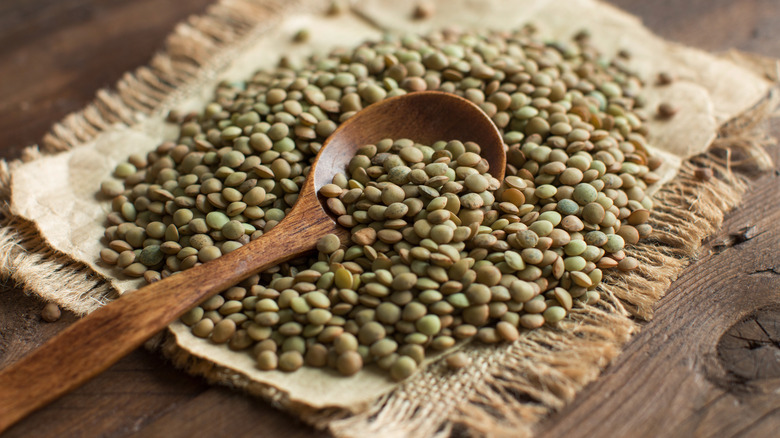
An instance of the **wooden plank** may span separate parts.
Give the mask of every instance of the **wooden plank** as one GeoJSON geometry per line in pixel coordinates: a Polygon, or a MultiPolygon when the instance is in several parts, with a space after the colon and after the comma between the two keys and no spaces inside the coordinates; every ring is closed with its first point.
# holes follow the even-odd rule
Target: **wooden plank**
{"type": "Polygon", "coordinates": [[[643,22],[655,32],[666,38],[709,51],[724,51],[732,48],[744,51],[759,53],[776,58],[780,56],[780,12],[776,0],[700,0],[670,1],[612,0],[606,1],[642,18],[643,22]]]}
{"type": "Polygon", "coordinates": [[[40,314],[44,305],[42,301],[31,296],[25,296],[20,290],[4,286],[0,291],[0,369],[15,361],[76,320],[75,316],[68,312],[64,312],[60,320],[55,323],[46,323],[41,319],[40,314]]]}
{"type": "Polygon", "coordinates": [[[30,437],[92,436],[98,434],[106,436],[123,436],[135,430],[142,425],[175,410],[209,388],[205,381],[185,374],[173,368],[156,355],[144,350],[137,350],[78,390],[56,401],[46,408],[27,418],[11,428],[3,437],[30,437]]]}
{"type": "Polygon", "coordinates": [[[227,430],[232,437],[283,436],[288,438],[307,437],[315,438],[328,436],[323,432],[315,431],[288,413],[277,411],[266,404],[234,391],[219,387],[214,387],[173,410],[155,421],[148,424],[131,436],[139,438],[153,436],[165,437],[174,436],[225,436],[227,430]]]}
{"type": "Polygon", "coordinates": [[[39,142],[53,124],[72,112],[79,110],[92,101],[98,89],[113,86],[124,73],[147,63],[176,24],[192,14],[201,14],[213,0],[6,0],[0,3],[0,116],[0,132],[4,133],[0,146],[2,157],[18,157],[25,146],[39,142]]]}

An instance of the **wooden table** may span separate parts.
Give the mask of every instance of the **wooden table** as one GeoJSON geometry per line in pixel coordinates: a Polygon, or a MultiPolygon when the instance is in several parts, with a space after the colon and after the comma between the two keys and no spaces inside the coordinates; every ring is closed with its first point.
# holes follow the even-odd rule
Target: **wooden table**
{"type": "MultiPolygon", "coordinates": [[[[585,437],[590,436],[778,436],[780,429],[780,167],[758,178],[739,209],[728,215],[723,231],[710,242],[739,233],[745,227],[753,227],[746,241],[716,251],[714,244],[706,244],[700,257],[673,285],[667,296],[658,304],[655,320],[646,324],[602,377],[579,394],[572,404],[540,426],[541,436],[585,437]]],[[[51,124],[88,103],[99,88],[112,86],[122,73],[145,63],[175,24],[191,14],[201,13],[213,0],[4,0],[0,5],[0,154],[3,158],[18,158],[24,146],[39,142],[51,124]]],[[[323,435],[263,402],[181,373],[155,354],[139,349],[81,388],[17,424],[5,437],[133,436],[312,436],[323,435]]],[[[773,0],[657,0],[611,0],[616,5],[641,16],[649,27],[664,37],[707,50],[717,51],[734,48],[780,58],[780,2],[773,0]]],[[[39,317],[43,302],[8,284],[0,288],[0,367],[10,364],[76,319],[67,312],[58,323],[45,323],[39,317]]],[[[775,147],[771,155],[780,163],[780,154],[775,147]]],[[[772,132],[780,135],[780,125],[774,124],[772,132]]]]}

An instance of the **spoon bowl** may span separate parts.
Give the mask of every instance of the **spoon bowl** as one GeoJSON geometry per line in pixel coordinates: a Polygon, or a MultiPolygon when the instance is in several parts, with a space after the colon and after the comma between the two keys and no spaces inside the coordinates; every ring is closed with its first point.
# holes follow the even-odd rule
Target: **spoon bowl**
{"type": "Polygon", "coordinates": [[[501,135],[488,116],[472,103],[462,98],[442,92],[419,92],[391,98],[369,106],[343,123],[323,145],[302,188],[296,204],[279,224],[263,236],[221,257],[159,281],[127,294],[76,322],[43,345],[12,365],[0,371],[0,433],[22,418],[79,386],[123,357],[199,303],[252,275],[313,250],[318,239],[328,233],[337,234],[343,242],[348,241],[350,233],[332,219],[318,199],[317,192],[322,186],[331,182],[334,175],[345,171],[348,162],[360,147],[387,138],[408,138],[417,142],[431,144],[440,140],[474,141],[482,147],[482,155],[488,161],[491,174],[499,180],[503,179],[506,160],[501,135]]]}
{"type": "Polygon", "coordinates": [[[424,91],[390,98],[365,108],[343,123],[325,142],[312,171],[315,192],[330,182],[334,175],[345,170],[350,160],[362,146],[375,143],[385,138],[398,139],[407,138],[419,143],[430,145],[438,141],[458,140],[475,142],[482,147],[482,156],[489,162],[489,172],[499,181],[503,180],[506,163],[506,157],[501,134],[488,116],[478,107],[466,99],[449,93],[434,91],[424,91]]]}

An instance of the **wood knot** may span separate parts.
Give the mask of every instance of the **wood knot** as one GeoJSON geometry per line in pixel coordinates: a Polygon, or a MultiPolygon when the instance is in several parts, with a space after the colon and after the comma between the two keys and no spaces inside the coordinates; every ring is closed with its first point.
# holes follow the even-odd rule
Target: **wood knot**
{"type": "Polygon", "coordinates": [[[771,379],[780,377],[780,306],[770,306],[758,309],[741,321],[735,324],[724,333],[719,342],[717,348],[718,358],[725,370],[741,380],[747,381],[771,379]]]}

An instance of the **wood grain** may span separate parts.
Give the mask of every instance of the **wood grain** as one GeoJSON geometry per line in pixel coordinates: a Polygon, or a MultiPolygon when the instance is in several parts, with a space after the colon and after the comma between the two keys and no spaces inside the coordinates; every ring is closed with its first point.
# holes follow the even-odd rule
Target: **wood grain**
{"type": "Polygon", "coordinates": [[[687,0],[683,2],[676,0],[639,1],[635,0],[609,0],[608,2],[642,18],[645,24],[663,37],[710,51],[725,51],[733,48],[744,51],[757,53],[776,58],[780,57],[780,8],[775,0],[687,0]]]}
{"type": "MultiPolygon", "coordinates": [[[[780,423],[776,378],[738,380],[742,372],[720,361],[726,333],[741,333],[740,322],[761,314],[769,301],[778,299],[778,213],[780,206],[775,193],[780,186],[776,176],[766,176],[727,221],[726,227],[712,242],[755,222],[762,224],[755,238],[708,255],[690,267],[658,305],[655,320],[645,326],[603,378],[587,388],[568,407],[540,427],[540,435],[607,436],[776,436],[780,423]]],[[[6,0],[0,3],[0,78],[0,155],[15,158],[23,146],[38,141],[52,123],[89,102],[98,88],[112,85],[123,72],[146,62],[176,21],[201,10],[212,0],[6,0]]],[[[315,431],[270,405],[179,372],[158,357],[139,348],[84,386],[13,426],[3,437],[123,436],[250,436],[269,430],[269,436],[319,436],[315,431]]],[[[708,50],[740,49],[780,58],[780,3],[773,0],[656,0],[610,0],[614,4],[640,16],[657,34],[708,50]]],[[[8,285],[0,289],[0,368],[13,362],[76,320],[66,313],[58,323],[43,323],[39,316],[43,303],[8,285]]],[[[738,369],[763,369],[765,362],[752,360],[738,369]]]]}
{"type": "MultiPolygon", "coordinates": [[[[729,328],[721,338],[717,346],[718,359],[727,373],[741,383],[748,383],[767,379],[780,378],[780,303],[774,303],[766,307],[758,309],[747,317],[729,328]]],[[[772,268],[765,273],[778,273],[776,269],[772,268]]]]}
{"type": "Polygon", "coordinates": [[[0,3],[0,83],[0,132],[4,133],[1,145],[2,157],[18,157],[25,146],[39,142],[51,125],[70,113],[80,109],[93,100],[98,89],[113,86],[124,73],[147,63],[157,49],[162,47],[165,37],[177,23],[192,14],[201,14],[213,0],[143,0],[139,1],[117,0],[9,0],[0,3]]]}

